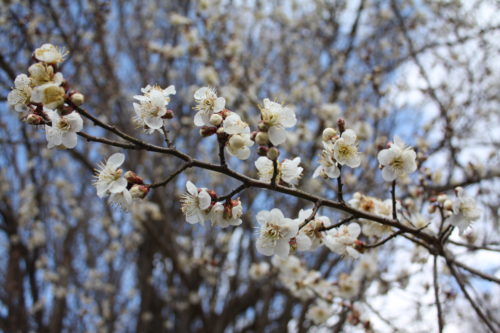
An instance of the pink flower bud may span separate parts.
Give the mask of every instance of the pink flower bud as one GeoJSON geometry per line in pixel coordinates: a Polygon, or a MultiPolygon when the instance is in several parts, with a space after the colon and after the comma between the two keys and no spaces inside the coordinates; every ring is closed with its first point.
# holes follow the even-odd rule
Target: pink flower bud
{"type": "Polygon", "coordinates": [[[127,181],[132,184],[140,184],[140,185],[144,184],[144,180],[134,172],[132,171],[127,171],[124,176],[127,181]]]}
{"type": "Polygon", "coordinates": [[[142,199],[147,195],[149,191],[149,187],[148,187],[144,185],[134,184],[130,190],[130,195],[131,193],[132,198],[137,198],[142,199]]]}
{"type": "Polygon", "coordinates": [[[44,123],[44,118],[39,115],[34,114],[30,114],[25,118],[25,122],[31,125],[39,125],[44,123]]]}
{"type": "Polygon", "coordinates": [[[259,146],[257,150],[258,155],[261,156],[266,156],[269,149],[267,146],[259,146]]]}
{"type": "Polygon", "coordinates": [[[215,127],[205,126],[200,129],[200,135],[203,137],[207,137],[212,135],[216,133],[217,132],[217,128],[215,127]]]}
{"type": "Polygon", "coordinates": [[[160,118],[167,119],[172,119],[174,117],[174,113],[173,110],[168,109],[166,113],[160,118]]]}
{"type": "Polygon", "coordinates": [[[337,122],[338,128],[339,128],[339,132],[342,133],[345,131],[345,120],[343,118],[339,118],[337,122]]]}

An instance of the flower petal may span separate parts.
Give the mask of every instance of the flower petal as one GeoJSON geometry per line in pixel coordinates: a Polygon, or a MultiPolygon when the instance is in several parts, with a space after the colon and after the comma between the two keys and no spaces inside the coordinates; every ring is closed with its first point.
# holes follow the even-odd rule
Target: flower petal
{"type": "Polygon", "coordinates": [[[115,153],[109,157],[105,165],[111,168],[116,169],[122,165],[125,159],[125,155],[121,153],[115,153]]]}

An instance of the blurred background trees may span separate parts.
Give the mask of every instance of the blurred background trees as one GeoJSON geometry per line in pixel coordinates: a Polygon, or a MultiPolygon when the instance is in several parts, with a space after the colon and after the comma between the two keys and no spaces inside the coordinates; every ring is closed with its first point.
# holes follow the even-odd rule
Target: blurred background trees
{"type": "MultiPolygon", "coordinates": [[[[227,229],[187,225],[178,200],[187,179],[227,194],[239,184],[219,174],[191,168],[166,187],[155,190],[130,212],[124,212],[97,198],[92,178],[96,164],[118,149],[80,140],[75,150],[47,150],[43,129],[25,125],[7,106],[6,97],[16,75],[27,71],[33,50],[46,42],[65,47],[70,53],[61,70],[71,86],[86,95],[85,108],[105,121],[161,146],[164,139],[159,135],[148,136],[132,125],[132,97],[148,84],[176,85],[177,93],[171,103],[175,116],[168,127],[176,148],[201,160],[217,161],[217,145],[213,137],[202,140],[193,124],[193,91],[202,86],[213,86],[226,100],[226,107],[237,112],[255,128],[259,118],[258,106],[266,96],[295,107],[298,123],[280,156],[301,156],[305,174],[298,188],[334,199],[335,182],[311,179],[321,147],[321,133],[325,127],[333,127],[340,116],[357,132],[364,157],[361,168],[343,173],[347,201],[357,192],[383,199],[390,198],[389,187],[381,178],[376,155],[396,133],[418,150],[420,171],[402,184],[397,196],[406,208],[422,213],[432,232],[438,229],[436,214],[428,214],[429,199],[443,192],[452,196],[454,187],[462,185],[483,207],[482,218],[461,237],[455,231],[448,245],[456,257],[493,276],[498,276],[499,227],[498,210],[499,86],[500,80],[498,3],[494,1],[374,1],[298,1],[202,1],[82,1],[4,1],[0,6],[0,249],[0,328],[6,332],[97,332],[253,332],[314,331],[381,332],[438,330],[432,286],[432,254],[406,239],[397,238],[367,252],[377,272],[363,278],[354,297],[348,297],[324,325],[315,325],[307,315],[319,295],[300,298],[280,281],[277,268],[272,268],[263,279],[255,279],[256,263],[271,262],[255,252],[255,214],[262,209],[280,208],[289,217],[296,218],[300,209],[313,208],[307,202],[268,191],[248,190],[240,194],[245,212],[242,226],[227,229]]],[[[441,298],[446,328],[467,331],[466,327],[487,331],[445,266],[438,265],[441,298]]],[[[321,272],[322,277],[336,284],[360,264],[356,260],[344,259],[324,248],[298,256],[307,269],[321,272]]],[[[177,159],[141,151],[127,151],[126,167],[143,175],[149,183],[163,179],[182,165],[177,159]]],[[[465,274],[465,281],[493,327],[499,327],[498,284],[465,274]]],[[[231,168],[255,177],[255,152],[247,162],[229,158],[231,168]]],[[[321,213],[334,221],[343,217],[336,211],[321,208],[321,213]]],[[[86,121],[89,134],[107,135],[86,121]]]]}

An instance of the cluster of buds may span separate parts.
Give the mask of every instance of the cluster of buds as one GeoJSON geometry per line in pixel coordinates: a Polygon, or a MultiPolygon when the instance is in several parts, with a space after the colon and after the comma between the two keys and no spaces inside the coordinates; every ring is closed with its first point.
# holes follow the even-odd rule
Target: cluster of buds
{"type": "Polygon", "coordinates": [[[434,213],[438,210],[442,210],[444,217],[448,217],[452,215],[453,213],[453,203],[451,199],[445,194],[440,194],[436,197],[432,197],[428,200],[430,201],[430,205],[428,207],[428,212],[432,214],[433,213],[434,213]]]}
{"type": "Polygon", "coordinates": [[[202,126],[200,129],[200,135],[203,137],[208,137],[217,134],[218,140],[222,140],[227,141],[228,135],[224,131],[223,125],[223,121],[228,117],[231,111],[227,109],[222,109],[224,110],[212,114],[209,119],[209,125],[202,126]]]}
{"type": "Polygon", "coordinates": [[[148,193],[149,191],[149,187],[144,184],[144,180],[134,172],[132,171],[127,171],[124,176],[127,181],[127,188],[129,191],[133,199],[134,198],[143,199],[148,193]]]}
{"type": "Polygon", "coordinates": [[[183,194],[181,198],[182,210],[186,217],[187,222],[192,224],[203,223],[207,220],[210,220],[212,225],[217,225],[224,228],[230,225],[236,226],[242,223],[241,218],[243,212],[240,199],[234,199],[228,198],[220,201],[215,191],[204,188],[199,188],[189,181],[186,183],[187,193],[183,194]]]}
{"type": "Polygon", "coordinates": [[[344,165],[354,168],[358,167],[361,162],[361,153],[358,152],[357,143],[357,137],[355,133],[352,129],[346,129],[344,120],[341,118],[337,120],[338,131],[332,128],[327,128],[323,131],[322,138],[323,149],[320,155],[319,166],[314,172],[313,177],[321,176],[323,178],[338,178],[340,175],[340,168],[344,165]]]}
{"type": "Polygon", "coordinates": [[[224,147],[229,154],[236,157],[241,160],[245,160],[249,158],[251,152],[249,147],[253,146],[253,142],[251,139],[249,126],[246,122],[242,121],[239,115],[227,109],[222,109],[224,110],[212,114],[209,119],[209,126],[204,126],[200,129],[200,133],[204,138],[216,134],[220,147],[224,147]]]}

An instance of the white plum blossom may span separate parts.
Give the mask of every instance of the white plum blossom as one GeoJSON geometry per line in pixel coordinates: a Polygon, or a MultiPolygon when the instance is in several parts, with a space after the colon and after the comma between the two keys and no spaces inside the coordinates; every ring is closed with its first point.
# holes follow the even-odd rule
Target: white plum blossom
{"type": "MultiPolygon", "coordinates": [[[[371,214],[379,215],[388,218],[392,218],[392,199],[387,199],[383,201],[377,198],[364,195],[358,192],[356,192],[353,197],[349,202],[350,205],[355,208],[371,214]]],[[[387,225],[382,224],[368,220],[360,219],[362,223],[362,228],[363,234],[370,237],[371,236],[381,237],[389,233],[392,229],[392,227],[387,225]]]]}
{"type": "Polygon", "coordinates": [[[55,47],[54,45],[48,43],[41,45],[41,47],[36,49],[33,54],[35,58],[39,61],[49,64],[57,64],[63,62],[65,57],[67,53],[63,49],[55,47]]]}
{"type": "Polygon", "coordinates": [[[252,263],[249,270],[249,274],[251,279],[255,280],[259,280],[263,278],[267,275],[268,275],[270,270],[270,266],[269,263],[265,262],[262,262],[258,263],[252,263]]]}
{"type": "Polygon", "coordinates": [[[7,99],[8,105],[18,112],[22,112],[28,110],[27,105],[30,101],[32,90],[30,85],[30,81],[29,77],[25,74],[19,74],[15,79],[14,84],[15,86],[12,91],[9,92],[7,99]]]}
{"type": "MultiPolygon", "coordinates": [[[[330,219],[325,216],[315,216],[312,220],[307,223],[299,232],[299,236],[302,235],[307,236],[311,240],[311,244],[310,249],[313,250],[317,249],[322,243],[323,238],[325,234],[321,231],[326,227],[330,226],[330,219]]],[[[313,209],[306,209],[308,210],[300,209],[298,217],[296,220],[300,226],[307,218],[309,218],[313,211],[313,209]]]]}
{"type": "Polygon", "coordinates": [[[236,227],[242,223],[241,217],[243,213],[243,209],[240,200],[232,200],[230,205],[226,205],[218,202],[211,208],[209,217],[213,226],[219,226],[225,228],[231,225],[236,227]]]}
{"type": "Polygon", "coordinates": [[[241,119],[239,115],[233,112],[232,112],[224,119],[223,124],[224,132],[230,135],[246,133],[250,133],[250,129],[248,124],[242,120],[241,119]]]}
{"type": "Polygon", "coordinates": [[[116,193],[111,193],[108,201],[110,203],[120,207],[125,210],[128,210],[131,206],[133,202],[133,198],[129,190],[125,188],[121,191],[116,193]]]}
{"type": "Polygon", "coordinates": [[[463,234],[466,229],[471,225],[471,223],[479,219],[481,215],[481,212],[479,208],[477,208],[475,200],[471,197],[467,195],[461,187],[456,188],[457,197],[454,201],[452,206],[453,214],[449,220],[451,224],[459,228],[460,234],[463,234]]]}
{"type": "Polygon", "coordinates": [[[57,111],[46,109],[45,111],[51,122],[51,126],[45,125],[46,138],[48,142],[48,147],[49,149],[54,147],[61,146],[71,149],[77,145],[77,132],[81,131],[83,127],[83,121],[80,115],[76,112],[72,112],[67,115],[61,116],[57,111]]]}
{"type": "Polygon", "coordinates": [[[275,254],[281,257],[287,257],[290,251],[290,239],[296,235],[298,231],[298,223],[290,218],[285,218],[281,210],[275,208],[270,211],[261,211],[256,215],[257,222],[261,225],[259,237],[256,243],[257,250],[264,255],[271,256],[275,254]]]}
{"type": "Polygon", "coordinates": [[[208,191],[204,188],[199,189],[191,182],[187,180],[186,186],[188,193],[183,194],[181,198],[182,210],[186,217],[186,221],[191,224],[202,223],[207,219],[208,215],[208,210],[210,207],[212,199],[208,191]]]}
{"type": "Polygon", "coordinates": [[[294,251],[306,251],[311,249],[312,243],[311,239],[306,235],[302,233],[298,233],[296,237],[293,237],[290,241],[291,250],[294,251]]]}
{"type": "MultiPolygon", "coordinates": [[[[98,197],[102,198],[109,194],[115,194],[120,193],[127,190],[127,180],[122,176],[123,170],[119,168],[125,161],[125,155],[121,153],[115,153],[109,157],[105,163],[101,162],[99,166],[95,177],[96,179],[94,183],[96,187],[98,197]]],[[[119,201],[117,196],[114,201],[119,201]]],[[[127,196],[126,194],[123,194],[124,197],[127,196]]]]}
{"type": "Polygon", "coordinates": [[[229,154],[238,158],[244,160],[248,159],[251,153],[250,147],[255,143],[251,139],[250,130],[248,124],[241,120],[240,116],[235,113],[231,113],[223,120],[223,126],[224,132],[230,135],[226,145],[226,150],[229,154]]]}
{"type": "Polygon", "coordinates": [[[336,229],[332,229],[328,231],[324,239],[324,244],[332,251],[338,254],[343,255],[348,255],[355,259],[359,257],[360,253],[354,248],[355,243],[361,231],[360,225],[356,223],[352,223],[348,225],[343,225],[336,229]]]}
{"type": "Polygon", "coordinates": [[[334,157],[337,162],[342,165],[346,165],[352,168],[355,168],[359,166],[361,161],[360,154],[358,151],[356,144],[356,135],[354,131],[349,128],[342,133],[341,137],[336,140],[333,146],[334,157]]]}
{"type": "Polygon", "coordinates": [[[383,150],[378,153],[378,157],[379,163],[383,166],[382,173],[384,180],[388,181],[392,181],[397,178],[415,171],[417,167],[416,162],[416,154],[412,147],[406,147],[404,142],[397,136],[395,136],[394,141],[389,148],[383,150]]]}
{"type": "Polygon", "coordinates": [[[299,166],[301,161],[300,157],[297,157],[292,160],[286,158],[280,165],[280,179],[286,183],[292,185],[297,185],[302,175],[303,168],[299,166]]]}
{"type": "Polygon", "coordinates": [[[309,307],[309,308],[306,315],[307,319],[311,320],[315,325],[320,325],[326,323],[327,320],[333,315],[333,311],[331,310],[331,306],[327,303],[323,301],[318,301],[317,303],[309,307]]]}
{"type": "Polygon", "coordinates": [[[340,170],[339,166],[346,165],[352,168],[355,168],[359,166],[361,162],[361,153],[358,152],[356,141],[357,137],[354,131],[350,129],[345,130],[340,137],[336,133],[336,131],[330,128],[326,128],[323,134],[323,149],[320,155],[320,166],[313,172],[313,178],[320,176],[323,178],[338,178],[340,175],[340,170]]]}
{"type": "Polygon", "coordinates": [[[152,131],[156,130],[160,130],[163,125],[163,116],[168,112],[166,107],[170,101],[170,95],[176,95],[176,88],[172,85],[164,89],[158,86],[147,85],[146,87],[141,89],[142,95],[137,95],[133,97],[140,103],[133,103],[135,114],[134,120],[136,124],[142,127],[148,126],[152,131]]]}
{"type": "Polygon", "coordinates": [[[245,160],[250,157],[251,151],[249,147],[253,146],[254,142],[251,139],[251,135],[248,133],[243,133],[241,134],[235,134],[230,137],[226,145],[226,151],[231,155],[236,157],[241,160],[245,160]]]}
{"type": "Polygon", "coordinates": [[[58,107],[64,104],[64,100],[65,94],[64,88],[53,82],[49,82],[42,85],[38,86],[33,89],[31,97],[31,101],[35,103],[39,103],[43,104],[45,108],[53,109],[58,107]]]}
{"type": "Polygon", "coordinates": [[[340,175],[340,170],[336,161],[332,150],[328,149],[327,150],[328,146],[323,142],[325,149],[322,150],[319,161],[320,165],[316,169],[313,174],[313,178],[320,176],[323,178],[338,178],[340,175]]]}
{"type": "Polygon", "coordinates": [[[307,271],[304,266],[301,262],[299,258],[293,255],[287,257],[273,256],[272,261],[273,265],[277,267],[280,271],[280,275],[283,279],[292,281],[293,282],[304,279],[307,275],[307,271]]]}
{"type": "MultiPolygon", "coordinates": [[[[278,162],[278,173],[276,179],[276,183],[280,183],[280,180],[290,185],[297,185],[300,179],[302,174],[303,168],[299,166],[301,160],[298,156],[292,160],[286,159],[281,163],[278,162]]],[[[274,172],[273,161],[265,156],[261,156],[256,160],[255,165],[258,171],[259,180],[270,183],[274,172]]]]}
{"type": "Polygon", "coordinates": [[[285,128],[290,128],[296,125],[297,120],[293,109],[289,107],[283,106],[279,103],[273,102],[266,98],[263,101],[264,106],[260,108],[263,124],[268,127],[268,131],[269,139],[273,145],[278,145],[284,143],[286,140],[286,132],[285,128]]]}
{"type": "Polygon", "coordinates": [[[59,72],[55,72],[53,67],[44,63],[36,63],[27,68],[30,75],[31,85],[34,87],[42,85],[48,83],[52,83],[58,85],[58,86],[62,84],[64,80],[63,74],[59,72]]]}
{"type": "Polygon", "coordinates": [[[270,183],[272,179],[273,173],[274,172],[273,161],[268,158],[264,156],[260,156],[255,162],[255,165],[258,171],[258,174],[259,180],[265,182],[270,183]]]}
{"type": "Polygon", "coordinates": [[[339,296],[346,299],[350,299],[357,295],[359,291],[360,285],[360,280],[356,276],[345,274],[347,273],[341,273],[339,276],[337,292],[339,296]]]}
{"type": "Polygon", "coordinates": [[[197,126],[209,126],[210,122],[209,121],[212,114],[222,111],[225,107],[225,98],[217,96],[215,89],[207,87],[202,87],[195,92],[194,97],[197,104],[194,108],[197,112],[194,118],[194,124],[197,126]]]}

